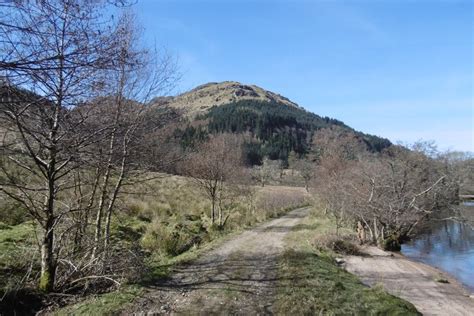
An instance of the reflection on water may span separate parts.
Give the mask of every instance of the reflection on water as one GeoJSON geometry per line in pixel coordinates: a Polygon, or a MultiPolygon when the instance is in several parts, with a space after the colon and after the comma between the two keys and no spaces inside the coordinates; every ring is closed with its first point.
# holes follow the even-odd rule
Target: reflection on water
{"type": "MultiPolygon", "coordinates": [[[[406,244],[402,245],[402,253],[406,256],[415,260],[437,267],[446,272],[454,276],[472,290],[474,290],[474,230],[472,226],[468,224],[449,220],[437,220],[422,228],[418,237],[406,244]]],[[[472,221],[474,214],[474,202],[466,202],[462,208],[463,214],[472,221]]]]}

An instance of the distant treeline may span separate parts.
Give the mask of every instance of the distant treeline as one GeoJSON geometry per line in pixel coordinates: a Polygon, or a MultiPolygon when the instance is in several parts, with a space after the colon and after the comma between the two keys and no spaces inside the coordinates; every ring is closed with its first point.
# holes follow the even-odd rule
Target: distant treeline
{"type": "Polygon", "coordinates": [[[208,134],[225,133],[245,133],[251,136],[244,147],[247,165],[260,165],[264,156],[274,160],[281,160],[287,163],[289,154],[293,151],[300,156],[306,155],[311,149],[313,136],[317,130],[334,126],[338,126],[353,132],[367,145],[368,151],[379,152],[392,144],[389,140],[375,136],[356,132],[341,121],[327,117],[322,117],[304,110],[292,107],[279,103],[254,100],[243,100],[211,108],[209,112],[196,118],[208,124],[195,126],[189,125],[183,129],[179,128],[175,132],[174,136],[181,139],[182,147],[191,147],[195,143],[206,139],[208,134]]]}

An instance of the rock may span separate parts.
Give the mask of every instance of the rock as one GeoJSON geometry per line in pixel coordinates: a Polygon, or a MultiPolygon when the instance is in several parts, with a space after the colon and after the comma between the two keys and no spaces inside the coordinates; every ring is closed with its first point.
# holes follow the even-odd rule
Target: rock
{"type": "Polygon", "coordinates": [[[345,260],[341,258],[335,258],[335,260],[336,264],[340,265],[346,262],[345,261],[345,260]]]}

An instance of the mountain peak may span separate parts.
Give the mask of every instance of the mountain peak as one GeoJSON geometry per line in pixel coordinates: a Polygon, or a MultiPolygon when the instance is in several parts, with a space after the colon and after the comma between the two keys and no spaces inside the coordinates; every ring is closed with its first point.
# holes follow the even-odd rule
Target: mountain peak
{"type": "Polygon", "coordinates": [[[187,116],[194,116],[204,112],[214,106],[218,106],[244,100],[256,100],[280,103],[293,107],[300,108],[297,104],[282,96],[276,93],[266,90],[255,85],[248,85],[233,81],[224,81],[222,82],[212,82],[201,85],[189,91],[174,97],[161,99],[161,103],[176,109],[187,116]]]}

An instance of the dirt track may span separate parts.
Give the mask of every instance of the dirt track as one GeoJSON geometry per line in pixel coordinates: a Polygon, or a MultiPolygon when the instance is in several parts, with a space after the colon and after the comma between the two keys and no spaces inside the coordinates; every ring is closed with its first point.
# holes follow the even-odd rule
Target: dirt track
{"type": "Polygon", "coordinates": [[[291,212],[284,216],[266,223],[254,229],[245,232],[214,250],[204,255],[199,259],[187,265],[176,268],[171,278],[167,281],[149,287],[144,297],[138,301],[131,311],[127,309],[126,313],[134,312],[138,314],[191,314],[195,315],[222,314],[237,314],[242,315],[271,314],[277,273],[277,261],[284,248],[284,236],[303,218],[308,215],[309,208],[303,208],[291,212]]]}
{"type": "Polygon", "coordinates": [[[440,271],[427,265],[420,263],[411,261],[401,255],[385,252],[375,247],[367,247],[362,250],[369,256],[350,256],[346,258],[345,266],[348,271],[355,274],[360,277],[362,281],[368,285],[382,284],[385,290],[394,295],[402,298],[412,303],[419,311],[425,315],[474,315],[474,298],[455,280],[444,274],[440,271]],[[441,277],[450,281],[448,283],[442,283],[435,281],[441,277]]]}

